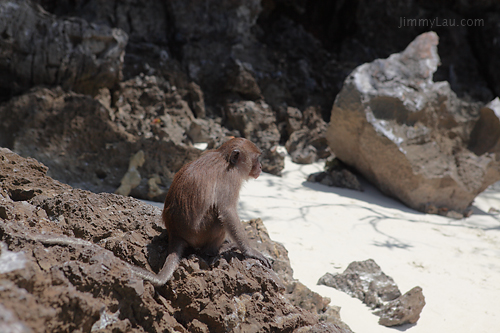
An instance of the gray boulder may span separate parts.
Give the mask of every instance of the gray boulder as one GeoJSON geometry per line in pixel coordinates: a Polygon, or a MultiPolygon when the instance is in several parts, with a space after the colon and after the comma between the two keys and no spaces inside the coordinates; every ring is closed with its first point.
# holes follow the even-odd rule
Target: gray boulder
{"type": "Polygon", "coordinates": [[[438,37],[433,31],[419,36],[401,53],[360,66],[349,75],[333,106],[330,125],[326,136],[331,149],[340,160],[354,167],[383,192],[400,200],[410,207],[425,212],[461,217],[478,194],[491,184],[500,180],[500,160],[489,148],[494,148],[494,143],[484,149],[484,142],[498,142],[498,137],[492,130],[490,136],[483,137],[485,133],[474,128],[483,124],[485,116],[497,115],[493,112],[481,111],[481,104],[469,103],[458,98],[447,82],[433,82],[432,77],[440,61],[437,51],[438,37]]]}

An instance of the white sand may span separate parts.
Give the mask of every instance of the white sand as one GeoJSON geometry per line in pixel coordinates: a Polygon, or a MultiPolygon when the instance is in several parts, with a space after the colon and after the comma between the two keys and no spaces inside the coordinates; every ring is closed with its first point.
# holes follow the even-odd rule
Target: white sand
{"type": "Polygon", "coordinates": [[[500,209],[500,184],[488,190],[475,200],[474,215],[461,221],[440,216],[423,214],[408,208],[397,201],[386,197],[370,185],[363,182],[365,193],[304,182],[308,174],[322,170],[323,163],[299,166],[287,159],[282,178],[266,174],[247,183],[241,193],[239,211],[241,219],[262,218],[273,240],[280,242],[288,249],[294,276],[314,291],[331,298],[332,304],[341,306],[341,316],[354,332],[362,333],[393,332],[399,330],[413,333],[446,332],[462,333],[500,332],[500,224],[499,215],[487,214],[490,207],[500,209]],[[329,287],[316,285],[319,278],[326,272],[343,272],[350,262],[365,260],[372,257],[386,274],[393,278],[403,293],[418,285],[423,288],[426,304],[417,323],[397,328],[388,328],[378,324],[378,318],[360,301],[329,287]]]}

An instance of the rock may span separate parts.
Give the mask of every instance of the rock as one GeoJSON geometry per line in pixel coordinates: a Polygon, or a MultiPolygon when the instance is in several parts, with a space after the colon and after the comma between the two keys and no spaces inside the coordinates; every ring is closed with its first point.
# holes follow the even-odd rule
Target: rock
{"type": "MultiPolygon", "coordinates": [[[[22,155],[37,158],[48,166],[50,175],[59,180],[77,187],[99,192],[113,192],[119,187],[121,180],[128,170],[130,156],[141,150],[144,152],[145,163],[136,169],[141,179],[140,184],[131,190],[130,194],[138,198],[162,201],[175,173],[186,163],[195,159],[201,155],[201,151],[190,145],[184,130],[190,123],[190,109],[180,96],[164,87],[152,78],[145,78],[122,83],[122,89],[115,92],[112,105],[105,106],[88,96],[74,93],[66,93],[56,88],[51,90],[38,88],[0,105],[0,146],[8,147],[22,155]],[[150,191],[148,180],[154,175],[158,175],[161,181],[150,191]],[[150,193],[160,193],[158,197],[150,198],[150,193]]],[[[104,95],[99,95],[100,100],[106,99],[104,95]]]]}
{"type": "Polygon", "coordinates": [[[276,118],[270,107],[263,100],[257,101],[240,101],[230,102],[226,105],[227,127],[237,130],[244,137],[255,143],[262,151],[261,164],[262,162],[263,171],[277,175],[279,175],[284,167],[284,157],[278,152],[277,148],[280,138],[280,134],[276,125],[276,118]]]}
{"type": "Polygon", "coordinates": [[[494,154],[475,155],[468,147],[472,131],[480,118],[480,105],[459,100],[446,82],[432,82],[432,74],[436,71],[439,61],[437,50],[438,37],[434,32],[419,35],[402,53],[391,55],[388,59],[375,61],[358,67],[347,79],[333,106],[330,126],[326,135],[330,146],[336,157],[356,169],[383,192],[400,200],[410,207],[425,212],[428,205],[455,211],[463,214],[474,198],[488,186],[500,179],[500,162],[494,154]]]}
{"type": "Polygon", "coordinates": [[[225,88],[227,91],[238,94],[240,96],[245,99],[252,100],[257,100],[262,98],[261,91],[255,79],[250,71],[244,67],[244,65],[240,61],[236,61],[230,65],[227,71],[227,78],[225,88]]]}
{"type": "Polygon", "coordinates": [[[425,299],[422,292],[422,288],[417,286],[395,300],[388,302],[382,306],[382,308],[373,313],[381,317],[378,323],[385,326],[397,326],[407,324],[413,324],[417,322],[420,317],[420,313],[425,305],[425,299]]]}
{"type": "Polygon", "coordinates": [[[402,295],[393,279],[382,272],[381,268],[377,265],[373,259],[359,262],[352,262],[342,274],[334,275],[327,273],[319,279],[318,284],[329,286],[342,291],[353,297],[360,299],[364,303],[373,309],[382,306],[385,302],[394,300],[402,295]]]}
{"type": "Polygon", "coordinates": [[[287,128],[289,133],[291,132],[290,136],[285,145],[285,146],[293,161],[300,164],[309,164],[315,162],[320,159],[327,158],[331,153],[326,140],[325,135],[327,127],[326,122],[321,118],[320,109],[315,107],[308,107],[303,113],[293,108],[287,108],[287,128]],[[292,129],[299,127],[300,128],[292,132],[292,129]]]}
{"type": "Polygon", "coordinates": [[[197,118],[205,118],[206,114],[204,98],[203,92],[200,87],[199,85],[194,82],[190,82],[188,86],[189,94],[189,104],[191,109],[194,113],[197,118]]]}
{"type": "Polygon", "coordinates": [[[58,19],[27,0],[9,0],[0,2],[0,47],[1,51],[0,56],[0,88],[5,89],[17,94],[26,90],[35,85],[60,85],[64,88],[84,93],[96,94],[101,87],[112,87],[120,81],[125,47],[128,39],[127,34],[121,30],[102,25],[90,24],[84,20],[76,18],[64,19],[58,19]]]}
{"type": "Polygon", "coordinates": [[[328,332],[349,333],[350,329],[333,315],[321,321],[318,311],[326,315],[332,313],[327,306],[328,300],[308,290],[293,279],[292,272],[286,251],[282,245],[271,241],[261,220],[253,220],[244,224],[252,245],[273,258],[274,271],[264,268],[257,260],[244,258],[238,251],[225,252],[216,262],[193,250],[186,254],[172,278],[166,285],[155,289],[150,283],[137,278],[128,267],[132,265],[155,270],[159,269],[165,259],[167,246],[167,235],[159,224],[162,210],[132,198],[105,193],[97,194],[73,188],[45,176],[48,168],[33,159],[25,159],[4,148],[0,148],[0,207],[12,213],[0,219],[0,267],[6,267],[4,257],[14,255],[25,260],[0,274],[0,325],[7,327],[14,325],[23,332],[94,330],[125,332],[162,332],[174,330],[179,332],[198,331],[205,332],[250,331],[328,332]],[[17,193],[32,193],[20,198],[17,193]],[[294,304],[304,304],[308,309],[301,308],[294,304]]]}
{"type": "Polygon", "coordinates": [[[317,182],[327,186],[332,186],[351,189],[359,191],[363,191],[362,185],[354,173],[343,163],[338,158],[334,158],[330,160],[327,160],[325,165],[326,171],[314,173],[308,176],[307,181],[312,182],[317,182]]]}
{"type": "Polygon", "coordinates": [[[327,273],[319,279],[318,284],[329,286],[342,291],[360,300],[371,308],[377,310],[372,313],[380,317],[379,324],[386,326],[394,326],[403,325],[409,323],[416,323],[425,304],[425,299],[422,292],[422,288],[415,287],[403,295],[402,295],[393,279],[385,274],[372,258],[361,262],[352,262],[342,274],[335,274],[327,273]]]}
{"type": "Polygon", "coordinates": [[[127,33],[131,43],[147,43],[166,44],[168,41],[168,35],[169,27],[167,6],[161,2],[146,0],[139,3],[133,0],[107,1],[92,0],[80,2],[55,2],[47,0],[34,0],[42,5],[44,9],[58,16],[67,16],[79,17],[89,22],[120,29],[127,33]]]}
{"type": "MultiPolygon", "coordinates": [[[[134,154],[131,158],[129,163],[129,167],[126,173],[122,179],[120,187],[115,191],[115,194],[119,194],[121,195],[128,196],[131,190],[139,185],[141,181],[141,176],[137,169],[143,165],[145,161],[144,152],[141,150],[134,154]]],[[[157,191],[158,187],[157,186],[153,191],[157,191]]],[[[157,181],[153,184],[157,185],[157,181]]]]}

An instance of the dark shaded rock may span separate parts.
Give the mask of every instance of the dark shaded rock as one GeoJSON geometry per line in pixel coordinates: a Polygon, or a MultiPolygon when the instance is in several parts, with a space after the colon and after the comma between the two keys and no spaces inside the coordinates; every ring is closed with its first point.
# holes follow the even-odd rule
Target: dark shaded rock
{"type": "Polygon", "coordinates": [[[240,61],[236,61],[230,65],[227,71],[227,79],[225,87],[226,91],[238,94],[242,99],[256,100],[261,99],[262,95],[259,87],[255,79],[250,71],[244,67],[244,65],[240,61]]]}
{"type": "Polygon", "coordinates": [[[319,279],[318,284],[329,286],[344,292],[351,296],[359,299],[371,308],[377,310],[372,313],[381,317],[379,324],[386,326],[393,326],[402,325],[408,323],[416,323],[425,304],[425,300],[420,287],[416,287],[402,295],[393,279],[385,274],[372,258],[361,262],[352,262],[342,274],[335,274],[327,273],[319,279]]]}
{"type": "Polygon", "coordinates": [[[131,198],[104,193],[98,194],[72,188],[45,176],[47,168],[33,159],[25,159],[4,148],[0,148],[0,207],[11,213],[0,219],[0,301],[0,325],[15,325],[22,332],[70,331],[135,332],[196,331],[207,332],[246,331],[333,332],[346,333],[351,332],[348,327],[335,317],[327,306],[328,300],[299,286],[293,277],[286,251],[282,245],[271,241],[261,220],[253,220],[244,224],[251,244],[273,258],[274,271],[264,268],[258,261],[244,258],[238,251],[226,252],[217,261],[192,251],[182,260],[172,279],[164,286],[155,289],[152,285],[137,278],[128,267],[134,265],[156,270],[161,266],[166,257],[167,235],[160,226],[161,209],[131,198]],[[28,200],[15,201],[10,193],[31,191],[36,194],[28,200]],[[307,310],[293,305],[303,303],[307,310]],[[301,295],[310,296],[308,300],[302,299],[301,295]]]}
{"type": "Polygon", "coordinates": [[[331,186],[356,190],[363,191],[361,184],[355,174],[351,171],[349,167],[336,158],[326,160],[325,167],[326,171],[319,172],[308,175],[307,181],[320,183],[327,186],[331,186]]]}
{"type": "Polygon", "coordinates": [[[206,114],[204,98],[203,92],[199,85],[194,82],[190,82],[188,86],[189,96],[189,105],[194,114],[197,118],[205,118],[206,114]]]}
{"type": "MultiPolygon", "coordinates": [[[[500,35],[500,13],[497,7],[496,12],[489,10],[482,15],[477,15],[476,20],[481,20],[476,28],[471,32],[474,37],[470,40],[476,52],[475,53],[478,58],[480,67],[484,73],[485,79],[488,83],[495,97],[500,95],[500,75],[498,69],[500,66],[500,47],[497,41],[500,35]]],[[[494,4],[498,7],[497,3],[494,4]]]]}
{"type": "Polygon", "coordinates": [[[44,9],[58,16],[71,16],[83,18],[87,21],[120,29],[127,33],[131,42],[136,43],[143,42],[161,44],[166,44],[168,40],[169,25],[167,20],[168,14],[167,9],[167,5],[162,2],[154,1],[145,1],[137,2],[133,0],[114,0],[106,1],[92,0],[88,1],[48,0],[34,0],[45,8],[44,9]]]}
{"type": "Polygon", "coordinates": [[[280,138],[280,134],[276,125],[276,118],[270,107],[262,100],[257,101],[242,101],[230,102],[225,106],[226,114],[226,126],[239,132],[244,137],[255,143],[262,151],[261,162],[264,171],[272,174],[279,175],[284,167],[284,157],[277,150],[280,138]]]}
{"type": "Polygon", "coordinates": [[[17,93],[24,91],[35,85],[60,85],[65,89],[71,89],[82,93],[96,94],[100,87],[111,87],[120,81],[123,62],[124,50],[128,39],[127,34],[119,29],[113,29],[104,25],[91,24],[79,18],[58,19],[27,0],[10,0],[0,2],[0,54],[0,88],[17,93]]]}
{"type": "Polygon", "coordinates": [[[420,317],[420,313],[425,305],[425,299],[422,292],[422,288],[418,287],[415,287],[398,298],[383,305],[381,309],[374,312],[374,314],[380,316],[379,324],[386,326],[395,326],[407,324],[413,324],[417,322],[420,317]]]}
{"type": "Polygon", "coordinates": [[[342,291],[350,295],[359,299],[372,308],[377,308],[383,305],[385,302],[394,300],[402,295],[393,279],[382,272],[381,268],[377,265],[373,259],[369,259],[361,262],[352,262],[342,274],[334,275],[327,273],[319,279],[318,284],[329,286],[342,291]]]}
{"type": "Polygon", "coordinates": [[[343,89],[337,97],[332,110],[332,119],[327,134],[329,144],[338,159],[354,167],[383,192],[400,200],[410,207],[427,213],[429,205],[463,214],[476,196],[488,186],[500,179],[500,162],[494,154],[477,155],[467,149],[473,128],[480,118],[479,105],[458,99],[446,82],[432,82],[432,75],[436,70],[439,60],[436,47],[439,39],[435,33],[430,32],[421,35],[400,54],[393,54],[387,59],[360,66],[346,79],[343,89]]]}

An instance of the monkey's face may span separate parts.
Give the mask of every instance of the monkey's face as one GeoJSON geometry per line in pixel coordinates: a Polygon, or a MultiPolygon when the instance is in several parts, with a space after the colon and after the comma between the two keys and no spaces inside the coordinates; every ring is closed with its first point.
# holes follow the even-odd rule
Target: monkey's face
{"type": "Polygon", "coordinates": [[[257,179],[260,175],[262,171],[262,167],[260,161],[260,154],[253,158],[253,162],[251,172],[250,170],[249,176],[254,178],[257,179]]]}

